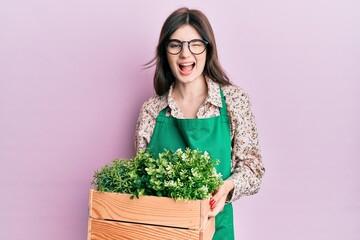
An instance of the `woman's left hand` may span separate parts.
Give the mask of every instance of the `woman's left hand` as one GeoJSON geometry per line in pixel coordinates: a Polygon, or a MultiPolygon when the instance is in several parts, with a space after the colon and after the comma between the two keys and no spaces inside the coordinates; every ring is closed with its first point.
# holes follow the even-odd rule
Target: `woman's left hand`
{"type": "Polygon", "coordinates": [[[223,210],[228,194],[233,188],[234,190],[234,185],[233,181],[229,180],[225,180],[218,190],[215,191],[215,193],[212,198],[211,198],[209,203],[211,207],[211,211],[209,213],[209,217],[214,217],[220,212],[223,210]]]}

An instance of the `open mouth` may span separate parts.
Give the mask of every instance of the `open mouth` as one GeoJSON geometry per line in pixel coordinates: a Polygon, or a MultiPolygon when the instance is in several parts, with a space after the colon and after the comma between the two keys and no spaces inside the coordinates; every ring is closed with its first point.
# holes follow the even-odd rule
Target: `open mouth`
{"type": "Polygon", "coordinates": [[[195,63],[186,63],[182,64],[179,64],[179,68],[182,72],[187,73],[191,72],[195,66],[195,63]]]}

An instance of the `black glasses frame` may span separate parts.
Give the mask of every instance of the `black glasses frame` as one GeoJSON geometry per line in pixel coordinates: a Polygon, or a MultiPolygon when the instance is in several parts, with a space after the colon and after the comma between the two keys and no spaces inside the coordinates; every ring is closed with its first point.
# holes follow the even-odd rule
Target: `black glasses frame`
{"type": "Polygon", "coordinates": [[[201,39],[193,39],[189,41],[181,41],[177,39],[171,39],[167,41],[166,41],[165,45],[166,51],[170,54],[174,55],[178,55],[181,51],[182,52],[184,45],[184,43],[187,43],[188,48],[191,53],[195,55],[199,55],[203,53],[207,48],[207,45],[210,44],[206,41],[201,39]],[[205,44],[205,47],[203,51],[199,53],[195,53],[191,51],[190,46],[190,45],[192,42],[196,42],[199,41],[205,44]],[[180,51],[176,53],[172,53],[168,51],[168,44],[171,42],[176,42],[180,44],[181,44],[181,46],[180,51]]]}

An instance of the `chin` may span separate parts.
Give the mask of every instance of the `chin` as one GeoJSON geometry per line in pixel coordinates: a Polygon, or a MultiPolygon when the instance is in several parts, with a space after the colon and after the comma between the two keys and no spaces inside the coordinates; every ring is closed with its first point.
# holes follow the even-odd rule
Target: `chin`
{"type": "Polygon", "coordinates": [[[206,79],[200,75],[198,76],[194,76],[188,75],[190,76],[184,76],[180,75],[177,79],[176,77],[177,82],[184,83],[190,83],[201,80],[202,80],[206,79]]]}

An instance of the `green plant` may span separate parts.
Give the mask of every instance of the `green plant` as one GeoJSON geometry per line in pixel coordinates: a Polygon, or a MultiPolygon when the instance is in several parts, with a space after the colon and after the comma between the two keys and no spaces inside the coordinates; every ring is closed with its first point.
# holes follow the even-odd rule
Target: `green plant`
{"type": "Polygon", "coordinates": [[[98,191],[125,193],[132,194],[132,197],[136,196],[147,195],[169,197],[178,200],[184,199],[189,200],[208,199],[214,191],[222,184],[221,174],[216,173],[215,166],[219,162],[212,160],[209,154],[205,151],[187,149],[185,150],[178,149],[177,151],[166,150],[158,155],[158,158],[153,158],[149,151],[139,151],[135,157],[129,160],[123,159],[117,159],[101,168],[95,172],[92,183],[98,191]]]}

